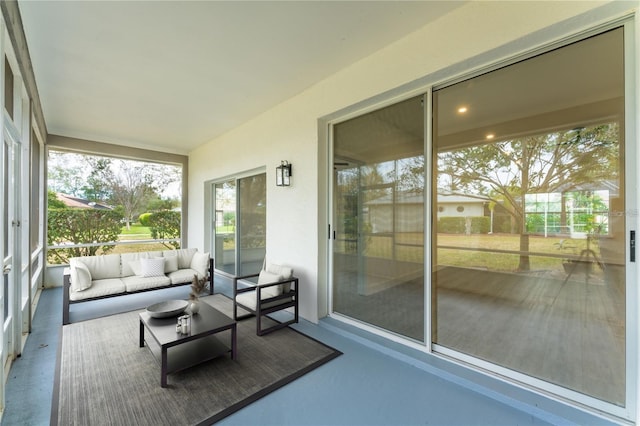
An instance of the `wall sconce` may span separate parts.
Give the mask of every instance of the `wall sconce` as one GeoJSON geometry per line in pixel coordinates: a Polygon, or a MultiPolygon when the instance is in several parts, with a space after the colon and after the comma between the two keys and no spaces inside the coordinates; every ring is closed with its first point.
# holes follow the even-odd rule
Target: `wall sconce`
{"type": "Polygon", "coordinates": [[[285,161],[281,161],[281,165],[276,168],[276,186],[290,186],[290,178],[292,174],[292,165],[288,161],[284,160],[285,161]]]}

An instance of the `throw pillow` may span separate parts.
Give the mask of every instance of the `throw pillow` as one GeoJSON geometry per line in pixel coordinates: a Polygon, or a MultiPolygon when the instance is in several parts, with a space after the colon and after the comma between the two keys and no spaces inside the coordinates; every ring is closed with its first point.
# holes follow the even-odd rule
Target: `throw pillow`
{"type": "Polygon", "coordinates": [[[164,276],[164,266],[165,258],[151,258],[149,259],[140,259],[141,268],[142,276],[147,277],[164,276]]]}
{"type": "Polygon", "coordinates": [[[72,268],[71,281],[71,286],[73,291],[83,291],[91,287],[92,283],[92,279],[91,274],[87,266],[83,263],[74,259],[73,258],[71,264],[72,268]]]}
{"type": "Polygon", "coordinates": [[[129,262],[129,266],[136,276],[143,276],[141,263],[139,259],[137,260],[131,261],[129,262]]]}
{"type": "Polygon", "coordinates": [[[190,264],[190,268],[196,271],[199,279],[201,279],[207,276],[207,273],[209,261],[209,253],[201,253],[197,252],[194,253],[190,264]]]}
{"type": "MultiPolygon", "coordinates": [[[[258,280],[258,285],[278,282],[283,280],[283,277],[281,275],[273,274],[265,270],[262,270],[259,275],[258,280]]],[[[266,287],[261,290],[261,300],[266,298],[278,296],[282,293],[282,285],[266,287]]]]}
{"type": "MultiPolygon", "coordinates": [[[[283,279],[289,279],[293,277],[293,269],[289,267],[275,264],[268,264],[266,268],[267,271],[274,274],[282,275],[283,279]]],[[[282,292],[287,293],[290,291],[291,286],[291,282],[288,282],[282,285],[282,292]]]]}

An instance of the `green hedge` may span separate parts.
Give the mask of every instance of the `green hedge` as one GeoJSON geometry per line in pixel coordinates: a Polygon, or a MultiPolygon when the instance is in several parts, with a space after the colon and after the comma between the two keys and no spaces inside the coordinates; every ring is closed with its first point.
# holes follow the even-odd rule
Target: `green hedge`
{"type": "MultiPolygon", "coordinates": [[[[466,231],[466,217],[441,217],[438,221],[438,232],[456,234],[464,234],[466,231]]],[[[488,233],[490,229],[490,218],[485,216],[481,216],[477,217],[470,217],[471,233],[476,234],[488,233]]]]}
{"type": "MultiPolygon", "coordinates": [[[[47,240],[49,246],[68,244],[104,243],[117,241],[122,228],[122,222],[123,217],[120,213],[110,210],[78,209],[48,209],[47,240]]],[[[48,262],[55,264],[67,263],[71,257],[90,256],[95,255],[99,252],[105,254],[113,250],[114,246],[110,245],[100,246],[52,249],[48,251],[48,262]]]]}
{"type": "Polygon", "coordinates": [[[446,233],[461,234],[465,233],[465,217],[441,217],[438,221],[438,232],[446,233]]]}
{"type": "Polygon", "coordinates": [[[471,217],[471,234],[487,234],[490,230],[490,218],[485,216],[479,217],[471,217]]]}

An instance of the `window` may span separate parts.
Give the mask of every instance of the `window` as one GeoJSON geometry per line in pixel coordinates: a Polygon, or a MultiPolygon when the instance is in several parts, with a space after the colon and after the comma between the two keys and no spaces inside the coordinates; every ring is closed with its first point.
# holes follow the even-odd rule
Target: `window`
{"type": "Polygon", "coordinates": [[[7,58],[5,56],[5,62],[4,87],[5,91],[4,96],[4,103],[5,109],[11,118],[13,119],[14,109],[14,74],[11,68],[11,66],[7,58]]]}
{"type": "Polygon", "coordinates": [[[139,251],[180,249],[182,217],[181,167],[177,165],[163,164],[57,151],[50,151],[48,166],[48,244],[47,261],[52,264],[67,263],[70,257],[139,251]]]}

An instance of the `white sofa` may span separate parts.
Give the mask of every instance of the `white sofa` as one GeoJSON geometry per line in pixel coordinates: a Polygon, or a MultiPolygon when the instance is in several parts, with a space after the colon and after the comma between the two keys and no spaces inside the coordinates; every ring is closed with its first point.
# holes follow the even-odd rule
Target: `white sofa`
{"type": "Polygon", "coordinates": [[[191,284],[195,274],[201,279],[205,276],[209,282],[209,292],[213,295],[213,276],[214,262],[208,253],[200,253],[195,249],[184,249],[78,257],[70,259],[69,268],[65,269],[63,285],[63,324],[69,324],[69,305],[75,303],[179,285],[191,284]]]}

